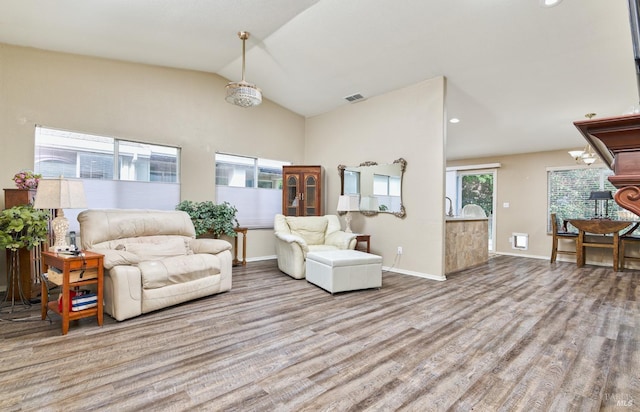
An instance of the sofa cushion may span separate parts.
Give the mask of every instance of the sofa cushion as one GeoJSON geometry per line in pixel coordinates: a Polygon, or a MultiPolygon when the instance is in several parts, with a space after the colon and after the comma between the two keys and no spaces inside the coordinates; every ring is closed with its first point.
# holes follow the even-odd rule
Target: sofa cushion
{"type": "Polygon", "coordinates": [[[308,245],[322,245],[325,241],[325,233],[327,226],[327,219],[323,216],[310,216],[306,217],[286,217],[286,220],[289,225],[292,234],[302,237],[306,241],[308,245]]]}
{"type": "Polygon", "coordinates": [[[152,260],[140,262],[137,267],[140,269],[142,280],[142,288],[149,289],[159,288],[170,285],[183,283],[213,275],[219,274],[221,270],[219,258],[213,255],[205,254],[194,254],[192,255],[178,256],[165,258],[160,260],[152,260]]]}
{"type": "MultiPolygon", "coordinates": [[[[119,245],[115,249],[120,249],[138,256],[140,261],[157,260],[175,256],[183,256],[192,252],[188,247],[188,243],[184,238],[176,236],[165,236],[160,239],[156,238],[157,242],[147,242],[143,241],[122,243],[122,249],[119,245]]],[[[139,240],[144,240],[144,238],[140,238],[139,240]]]]}

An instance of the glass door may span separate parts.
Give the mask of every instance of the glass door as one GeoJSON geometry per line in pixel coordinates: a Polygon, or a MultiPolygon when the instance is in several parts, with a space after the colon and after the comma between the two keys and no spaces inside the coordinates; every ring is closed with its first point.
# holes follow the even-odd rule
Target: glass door
{"type": "Polygon", "coordinates": [[[286,181],[286,186],[285,190],[286,196],[285,203],[286,201],[286,206],[287,216],[298,216],[299,214],[300,200],[298,195],[299,191],[299,179],[298,175],[294,174],[290,174],[285,177],[286,181]]]}
{"type": "Polygon", "coordinates": [[[465,205],[472,204],[480,206],[484,211],[489,219],[488,225],[489,247],[489,251],[495,251],[495,224],[494,213],[496,201],[495,189],[496,170],[471,171],[457,172],[457,210],[461,210],[465,205]]]}
{"type": "Polygon", "coordinates": [[[317,195],[318,191],[317,182],[317,176],[314,174],[305,174],[305,191],[304,200],[305,212],[306,210],[305,216],[315,216],[318,214],[316,209],[317,207],[317,195]]]}

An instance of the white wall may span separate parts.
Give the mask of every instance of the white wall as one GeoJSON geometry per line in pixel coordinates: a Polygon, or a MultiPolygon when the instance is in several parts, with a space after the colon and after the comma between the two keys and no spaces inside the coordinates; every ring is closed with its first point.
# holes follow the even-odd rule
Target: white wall
{"type": "MultiPolygon", "coordinates": [[[[393,265],[397,246],[403,246],[404,254],[394,267],[409,274],[443,278],[444,120],[444,78],[433,79],[324,114],[307,120],[267,100],[257,108],[243,109],[229,105],[223,98],[227,80],[213,74],[114,61],[0,44],[0,139],[3,148],[0,152],[0,179],[5,187],[14,187],[11,178],[16,171],[33,166],[34,126],[39,125],[161,144],[176,145],[182,147],[181,198],[193,200],[215,200],[215,168],[213,157],[216,151],[290,161],[296,164],[323,164],[326,172],[325,202],[327,213],[334,213],[340,188],[337,170],[338,164],[357,165],[366,160],[389,163],[401,157],[407,160],[403,191],[407,217],[402,219],[386,214],[366,218],[356,213],[353,222],[354,230],[372,234],[372,252],[383,256],[385,266],[393,265]]],[[[248,238],[248,258],[274,256],[272,230],[250,231],[248,238]]],[[[5,273],[5,260],[0,258],[0,273],[5,273]]]]}
{"type": "Polygon", "coordinates": [[[401,219],[390,214],[381,213],[374,217],[365,217],[357,213],[353,214],[352,229],[356,232],[371,234],[371,252],[383,256],[383,266],[393,266],[397,247],[402,245],[404,253],[394,267],[402,272],[431,278],[444,279],[444,144],[444,106],[445,78],[439,77],[354,104],[347,105],[335,111],[307,119],[305,157],[307,164],[325,164],[327,177],[325,195],[328,213],[335,213],[340,189],[338,165],[356,166],[365,161],[373,161],[380,164],[390,163],[399,158],[404,158],[407,162],[403,183],[403,200],[406,210],[406,218],[401,219]]]}
{"type": "MultiPolygon", "coordinates": [[[[36,124],[50,127],[154,143],[175,145],[182,147],[181,180],[181,199],[215,201],[215,175],[214,153],[220,151],[302,163],[304,156],[304,118],[267,100],[259,107],[247,109],[232,106],[224,101],[226,79],[209,73],[173,69],[65,54],[0,44],[0,182],[4,188],[15,187],[11,179],[17,171],[34,166],[34,128],[36,124]]],[[[248,256],[271,256],[275,254],[272,231],[252,231],[248,238],[248,256]]],[[[0,286],[5,284],[6,259],[0,259],[0,286]]],[[[0,195],[0,205],[4,207],[4,198],[0,195]]]]}

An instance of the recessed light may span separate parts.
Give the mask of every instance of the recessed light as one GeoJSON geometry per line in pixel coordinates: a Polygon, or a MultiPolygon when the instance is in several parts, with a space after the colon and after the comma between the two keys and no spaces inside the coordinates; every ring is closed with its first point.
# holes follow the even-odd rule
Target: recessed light
{"type": "Polygon", "coordinates": [[[559,4],[562,0],[540,0],[540,6],[543,7],[553,7],[559,4]]]}
{"type": "Polygon", "coordinates": [[[450,123],[455,124],[460,122],[460,119],[456,118],[451,118],[449,121],[450,123]]]}

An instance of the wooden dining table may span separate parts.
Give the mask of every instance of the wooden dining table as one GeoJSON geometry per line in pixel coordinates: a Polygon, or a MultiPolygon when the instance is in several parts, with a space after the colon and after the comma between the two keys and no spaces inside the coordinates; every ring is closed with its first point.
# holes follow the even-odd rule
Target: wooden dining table
{"type": "Polygon", "coordinates": [[[604,219],[568,219],[567,221],[579,231],[576,243],[576,262],[578,267],[584,266],[586,258],[585,251],[587,247],[602,248],[608,248],[612,249],[613,257],[613,267],[615,271],[619,270],[618,260],[619,256],[620,231],[632,225],[630,229],[623,234],[627,235],[634,231],[640,223],[636,221],[604,219]],[[585,234],[607,235],[611,235],[611,242],[606,238],[607,242],[597,241],[602,240],[602,236],[594,240],[588,240],[585,234]]]}

